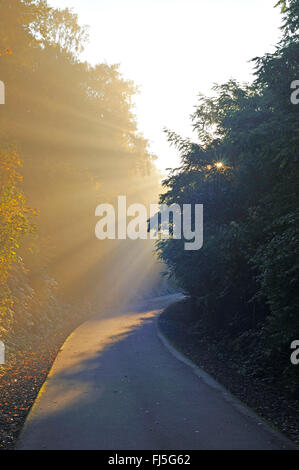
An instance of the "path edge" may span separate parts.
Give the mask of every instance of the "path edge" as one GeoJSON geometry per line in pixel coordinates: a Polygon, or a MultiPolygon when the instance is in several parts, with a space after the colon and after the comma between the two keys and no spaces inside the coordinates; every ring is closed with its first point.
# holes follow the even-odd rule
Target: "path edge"
{"type": "Polygon", "coordinates": [[[26,434],[29,426],[34,420],[35,411],[39,403],[41,398],[45,391],[49,381],[52,375],[54,367],[58,357],[64,349],[67,342],[71,339],[78,327],[76,327],[67,337],[59,349],[57,354],[47,375],[41,387],[29,412],[27,416],[24,424],[16,441],[16,446],[15,444],[14,450],[19,451],[17,450],[22,450],[24,437],[26,434]]]}
{"type": "Polygon", "coordinates": [[[200,379],[204,381],[204,383],[220,393],[227,402],[254,423],[258,426],[262,427],[264,431],[269,433],[273,439],[279,442],[283,446],[282,450],[299,450],[299,446],[298,446],[263,418],[257,414],[254,410],[249,407],[210,375],[182,353],[163,333],[159,325],[159,320],[163,313],[163,310],[155,319],[156,332],[159,339],[164,346],[176,359],[192,369],[195,375],[200,379]]]}

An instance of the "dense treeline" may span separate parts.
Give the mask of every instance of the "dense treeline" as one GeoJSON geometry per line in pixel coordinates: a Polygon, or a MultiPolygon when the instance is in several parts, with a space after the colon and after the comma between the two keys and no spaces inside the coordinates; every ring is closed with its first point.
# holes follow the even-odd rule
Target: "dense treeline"
{"type": "Polygon", "coordinates": [[[88,36],[86,28],[79,26],[76,15],[68,10],[57,10],[49,7],[46,0],[0,0],[0,79],[5,83],[5,105],[0,107],[0,254],[1,258],[0,275],[0,336],[8,345],[10,340],[6,337],[12,330],[15,343],[30,330],[33,337],[45,331],[45,324],[58,329],[64,315],[85,315],[87,306],[83,307],[83,300],[96,301],[101,309],[106,301],[118,300],[126,293],[132,271],[140,272],[139,283],[155,268],[150,260],[146,271],[143,264],[150,259],[150,245],[143,258],[139,256],[140,246],[107,241],[99,242],[95,237],[95,207],[102,202],[115,203],[116,196],[124,194],[135,202],[153,202],[159,188],[159,177],[152,162],[154,158],[147,149],[147,142],[138,132],[132,105],[132,97],[136,90],[132,83],[122,78],[116,65],[99,64],[94,66],[81,62],[78,58],[88,36]],[[61,307],[61,301],[75,304],[76,308],[61,307]]]}
{"type": "Polygon", "coordinates": [[[183,240],[160,240],[157,247],[160,256],[168,265],[170,272],[190,297],[207,332],[225,339],[226,343],[246,350],[247,356],[258,354],[261,367],[272,369],[273,374],[283,379],[292,392],[299,394],[298,370],[290,362],[290,343],[299,338],[298,243],[298,199],[299,105],[291,102],[291,83],[299,78],[299,0],[279,2],[283,15],[283,37],[273,53],[254,59],[255,79],[252,84],[240,84],[233,80],[214,87],[214,97],[200,96],[193,118],[193,124],[198,136],[197,144],[168,131],[169,141],[179,149],[182,161],[180,168],[172,171],[164,182],[166,191],[160,198],[162,203],[192,204],[201,203],[204,207],[204,245],[200,251],[184,251],[183,240]]]}

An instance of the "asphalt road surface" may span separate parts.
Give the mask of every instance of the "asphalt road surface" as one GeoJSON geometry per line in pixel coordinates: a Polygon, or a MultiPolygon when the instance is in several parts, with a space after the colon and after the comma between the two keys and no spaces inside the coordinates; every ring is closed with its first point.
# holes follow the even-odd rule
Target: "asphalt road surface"
{"type": "Polygon", "coordinates": [[[17,449],[47,449],[166,450],[218,449],[282,449],[290,447],[288,441],[269,427],[260,419],[250,412],[199,369],[193,368],[180,360],[158,335],[157,316],[162,308],[176,299],[173,295],[145,302],[127,311],[92,319],[79,327],[68,339],[59,353],[48,378],[41,391],[36,402],[29,415],[18,443],[17,449]]]}

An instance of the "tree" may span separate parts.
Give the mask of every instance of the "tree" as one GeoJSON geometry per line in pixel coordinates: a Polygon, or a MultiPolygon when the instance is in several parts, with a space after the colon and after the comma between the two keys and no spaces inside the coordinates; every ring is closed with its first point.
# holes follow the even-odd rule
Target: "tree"
{"type": "Polygon", "coordinates": [[[182,161],[181,167],[173,171],[164,181],[165,193],[160,196],[161,202],[184,204],[200,203],[204,205],[204,246],[200,251],[185,253],[182,242],[172,239],[159,241],[157,245],[158,254],[168,265],[170,271],[193,300],[201,317],[210,331],[225,332],[232,338],[255,329],[263,329],[262,341],[266,341],[264,353],[275,366],[278,374],[289,367],[289,344],[299,335],[298,298],[299,261],[297,241],[298,233],[298,131],[299,122],[298,109],[290,100],[290,84],[297,76],[299,68],[298,11],[298,0],[287,2],[283,10],[284,20],[284,35],[275,52],[253,60],[255,67],[255,80],[251,85],[241,85],[233,80],[214,88],[215,96],[206,98],[201,95],[192,120],[199,139],[195,144],[168,131],[169,141],[179,149],[182,161]]]}

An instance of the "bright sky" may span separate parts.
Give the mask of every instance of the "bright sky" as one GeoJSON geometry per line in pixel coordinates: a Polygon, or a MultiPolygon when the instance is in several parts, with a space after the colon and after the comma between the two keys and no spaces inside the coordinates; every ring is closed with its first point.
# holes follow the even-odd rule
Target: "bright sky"
{"type": "Polygon", "coordinates": [[[139,87],[140,93],[135,100],[139,128],[151,144],[151,151],[158,156],[157,166],[161,169],[177,166],[179,161],[177,151],[169,146],[162,129],[166,127],[185,137],[193,136],[189,117],[193,110],[199,92],[209,93],[214,83],[222,83],[233,77],[240,81],[250,81],[253,66],[247,62],[252,58],[273,50],[281,35],[279,28],[281,21],[279,9],[273,7],[277,0],[49,0],[50,5],[61,8],[70,6],[79,16],[79,23],[90,25],[90,42],[81,57],[93,64],[99,62],[120,63],[120,69],[125,78],[133,80],[139,87]]]}

